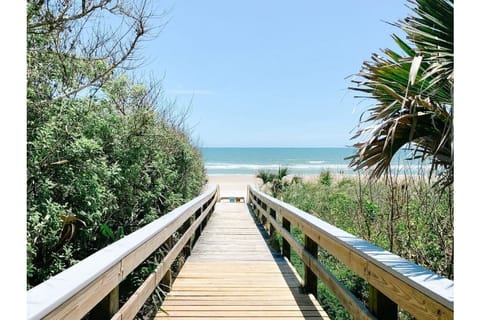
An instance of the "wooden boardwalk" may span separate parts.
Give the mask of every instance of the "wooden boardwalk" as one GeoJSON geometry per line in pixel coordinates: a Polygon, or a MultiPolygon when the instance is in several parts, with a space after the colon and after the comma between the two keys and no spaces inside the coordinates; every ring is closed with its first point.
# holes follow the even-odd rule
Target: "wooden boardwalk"
{"type": "Polygon", "coordinates": [[[288,263],[279,255],[272,253],[266,243],[264,237],[255,223],[245,203],[217,203],[215,211],[193,250],[179,274],[162,306],[168,315],[160,311],[155,318],[183,319],[328,319],[328,316],[313,296],[303,294],[297,276],[288,263]]]}
{"type": "Polygon", "coordinates": [[[27,291],[28,319],[83,319],[86,314],[99,319],[133,319],[158,285],[171,286],[171,267],[196,238],[197,243],[173,285],[163,304],[166,314],[161,311],[154,318],[191,319],[329,319],[312,295],[303,294],[298,276],[287,261],[294,251],[303,262],[305,284],[309,292],[315,292],[319,281],[326,285],[354,319],[397,319],[399,307],[418,319],[453,319],[453,282],[319,219],[310,214],[263,193],[251,184],[244,190],[239,190],[238,185],[231,182],[227,192],[220,190],[218,182],[213,181],[202,194],[147,225],[100,250],[33,288],[27,291]],[[355,297],[337,278],[322,266],[318,258],[318,248],[325,250],[369,283],[369,308],[355,297]],[[151,272],[121,307],[119,299],[122,281],[166,242],[171,247],[156,269],[151,272]],[[286,258],[270,251],[267,245],[267,237],[261,226],[255,224],[253,216],[258,217],[267,228],[274,228],[281,238],[281,246],[286,258]],[[252,213],[244,202],[229,203],[216,203],[217,199],[242,200],[247,194],[252,213]],[[303,235],[305,244],[298,242],[292,232],[292,225],[303,235]]]}

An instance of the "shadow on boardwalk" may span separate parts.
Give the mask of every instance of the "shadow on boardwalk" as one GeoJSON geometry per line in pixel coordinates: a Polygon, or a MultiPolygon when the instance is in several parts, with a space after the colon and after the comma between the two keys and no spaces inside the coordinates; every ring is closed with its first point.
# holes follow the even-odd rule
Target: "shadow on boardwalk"
{"type": "Polygon", "coordinates": [[[295,300],[305,319],[317,318],[324,319],[329,319],[325,311],[319,311],[321,307],[313,295],[305,293],[305,291],[302,286],[300,277],[294,268],[279,252],[272,248],[271,244],[271,238],[265,229],[250,205],[247,205],[249,212],[253,219],[260,233],[264,240],[268,245],[268,248],[289,288],[295,300]]]}

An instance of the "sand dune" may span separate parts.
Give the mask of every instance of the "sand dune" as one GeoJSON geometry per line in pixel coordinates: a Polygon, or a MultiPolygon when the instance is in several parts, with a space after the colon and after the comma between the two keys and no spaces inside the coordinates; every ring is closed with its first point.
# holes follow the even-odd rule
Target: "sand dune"
{"type": "MultiPolygon", "coordinates": [[[[218,184],[220,187],[220,197],[246,197],[247,185],[253,185],[259,188],[262,184],[262,180],[254,176],[256,175],[248,175],[227,174],[223,175],[208,175],[208,181],[207,186],[218,184]]],[[[301,175],[302,179],[305,181],[311,181],[319,177],[316,175],[301,175]]]]}
{"type": "Polygon", "coordinates": [[[245,197],[247,190],[247,185],[260,186],[262,181],[253,175],[208,175],[208,186],[216,184],[220,185],[220,197],[245,197]]]}

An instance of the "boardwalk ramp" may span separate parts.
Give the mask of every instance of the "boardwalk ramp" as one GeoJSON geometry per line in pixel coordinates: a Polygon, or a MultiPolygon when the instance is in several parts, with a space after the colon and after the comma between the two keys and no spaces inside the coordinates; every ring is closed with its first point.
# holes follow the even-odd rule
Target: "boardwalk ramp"
{"type": "Polygon", "coordinates": [[[407,312],[417,319],[453,320],[453,295],[454,285],[452,281],[340,229],[310,214],[272,197],[252,185],[240,192],[232,184],[224,191],[215,184],[208,186],[202,194],[145,226],[100,250],[27,292],[27,320],[54,319],[94,319],[133,320],[157,288],[170,288],[167,296],[156,318],[191,319],[328,319],[327,315],[314,297],[318,294],[319,280],[332,293],[354,319],[397,319],[399,312],[407,312]],[[368,305],[359,299],[317,259],[320,248],[333,256],[369,284],[368,305]],[[162,259],[130,297],[120,305],[121,283],[136,270],[152,255],[159,252],[163,254],[162,259]],[[289,262],[293,253],[302,261],[303,270],[301,282],[289,262]],[[268,245],[269,238],[263,228],[275,239],[282,238],[277,244],[281,247],[282,256],[271,251],[268,245]],[[171,284],[175,272],[176,280],[171,284]]]}
{"type": "Polygon", "coordinates": [[[327,315],[318,302],[312,295],[302,293],[301,285],[294,270],[286,260],[269,249],[265,235],[256,223],[245,203],[220,203],[216,205],[215,210],[209,222],[175,281],[163,305],[164,310],[157,314],[156,319],[170,318],[177,319],[328,319],[327,315]]]}

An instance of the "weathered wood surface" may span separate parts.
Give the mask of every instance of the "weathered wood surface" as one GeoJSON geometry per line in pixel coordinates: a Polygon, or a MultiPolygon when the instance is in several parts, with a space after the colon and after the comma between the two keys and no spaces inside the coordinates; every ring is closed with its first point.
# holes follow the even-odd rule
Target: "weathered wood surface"
{"type": "Polygon", "coordinates": [[[287,319],[328,319],[328,316],[313,296],[302,293],[301,286],[296,274],[285,259],[269,250],[268,246],[244,203],[217,203],[215,211],[195,247],[174,283],[171,290],[162,306],[169,314],[160,311],[155,318],[190,319],[270,319],[276,318],[287,319]]]}
{"type": "Polygon", "coordinates": [[[305,243],[307,247],[296,241],[293,235],[289,233],[289,228],[286,228],[270,215],[262,208],[257,205],[254,205],[256,211],[268,221],[268,225],[272,226],[283,238],[283,245],[288,244],[290,249],[296,252],[303,262],[304,266],[304,290],[313,294],[317,294],[317,280],[321,280],[326,286],[342,304],[352,317],[359,320],[375,319],[375,316],[365,307],[361,301],[357,298],[328,270],[321,264],[317,257],[316,251],[319,251],[314,242],[305,235],[305,243]]]}

